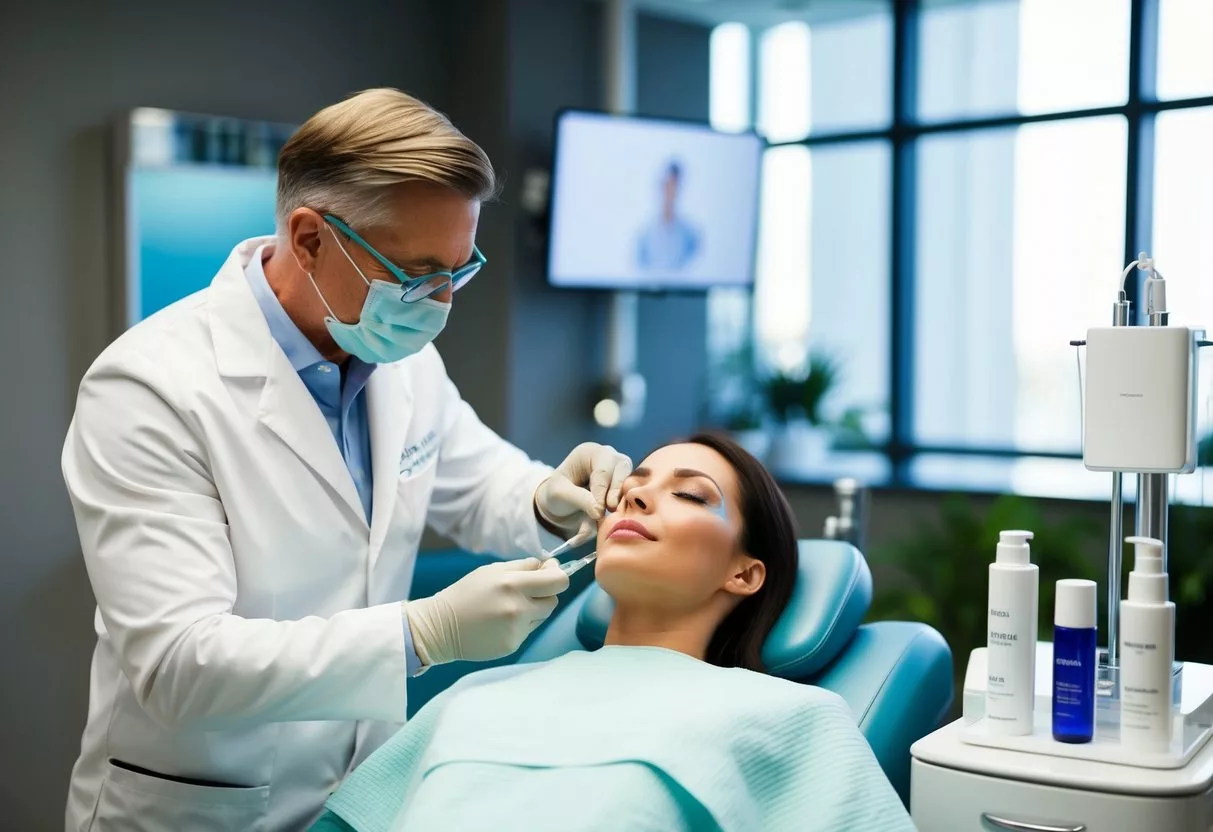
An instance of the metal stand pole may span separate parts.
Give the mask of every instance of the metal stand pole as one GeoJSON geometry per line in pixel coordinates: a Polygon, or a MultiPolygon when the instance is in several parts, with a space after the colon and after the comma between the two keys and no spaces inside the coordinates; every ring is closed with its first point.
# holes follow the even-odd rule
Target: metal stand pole
{"type": "MultiPolygon", "coordinates": [[[[1112,475],[1112,488],[1108,569],[1107,646],[1108,668],[1118,667],[1119,610],[1121,595],[1121,581],[1123,546],[1123,474],[1115,471],[1112,475]]],[[[1130,326],[1130,305],[1122,292],[1113,309],[1113,326],[1130,326]]]]}
{"type": "MultiPolygon", "coordinates": [[[[1139,536],[1152,537],[1163,542],[1162,556],[1164,572],[1167,568],[1168,546],[1169,483],[1167,474],[1139,474],[1136,513],[1135,533],[1139,536]]],[[[1167,326],[1169,315],[1166,311],[1158,311],[1150,310],[1148,321],[1149,326],[1167,326]]]]}
{"type": "Polygon", "coordinates": [[[1121,596],[1121,572],[1123,531],[1122,527],[1123,517],[1122,472],[1114,472],[1113,475],[1109,551],[1107,626],[1108,642],[1107,651],[1109,668],[1118,666],[1118,642],[1119,608],[1121,596]]]}

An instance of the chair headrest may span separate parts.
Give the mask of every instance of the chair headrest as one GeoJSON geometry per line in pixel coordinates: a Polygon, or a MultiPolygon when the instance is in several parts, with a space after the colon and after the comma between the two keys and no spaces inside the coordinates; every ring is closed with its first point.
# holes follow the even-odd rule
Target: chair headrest
{"type": "MultiPolygon", "coordinates": [[[[802,540],[799,545],[798,567],[795,587],[787,606],[769,634],[763,649],[763,660],[772,675],[793,679],[802,679],[813,675],[830,663],[849,641],[867,612],[872,596],[871,573],[862,554],[848,543],[828,540],[802,540]]],[[[587,597],[578,616],[577,637],[588,650],[602,647],[614,606],[613,600],[595,583],[586,588],[587,597]]]]}

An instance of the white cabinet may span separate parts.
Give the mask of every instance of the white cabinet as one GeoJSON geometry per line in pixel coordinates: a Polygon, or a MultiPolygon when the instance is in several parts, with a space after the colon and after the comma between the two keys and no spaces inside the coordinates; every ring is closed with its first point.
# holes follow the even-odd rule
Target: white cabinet
{"type": "Polygon", "coordinates": [[[1206,832],[1213,827],[1213,801],[1210,794],[1170,797],[1151,797],[1110,794],[1009,780],[941,767],[914,760],[912,764],[911,806],[913,819],[920,832],[963,832],[970,830],[985,832],[1167,832],[1206,832]]]}
{"type": "Polygon", "coordinates": [[[1207,744],[1183,769],[1159,770],[1063,758],[969,745],[959,738],[964,724],[959,720],[920,740],[912,749],[911,816],[921,832],[1167,832],[1208,832],[1213,829],[1213,743],[1207,744]]]}

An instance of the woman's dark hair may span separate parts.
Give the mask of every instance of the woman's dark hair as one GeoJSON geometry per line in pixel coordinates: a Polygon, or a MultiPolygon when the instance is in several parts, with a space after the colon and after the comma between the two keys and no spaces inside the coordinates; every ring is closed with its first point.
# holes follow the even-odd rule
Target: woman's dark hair
{"type": "Polygon", "coordinates": [[[718,626],[709,644],[705,661],[721,667],[739,667],[765,673],[762,657],[763,645],[791,597],[796,581],[798,558],[798,541],[795,520],[789,504],[772,476],[762,464],[732,439],[719,434],[701,433],[686,439],[686,443],[708,447],[721,455],[735,472],[739,488],[739,501],[742,519],[740,546],[750,556],[764,563],[766,570],[765,582],[757,592],[743,600],[718,626]]]}

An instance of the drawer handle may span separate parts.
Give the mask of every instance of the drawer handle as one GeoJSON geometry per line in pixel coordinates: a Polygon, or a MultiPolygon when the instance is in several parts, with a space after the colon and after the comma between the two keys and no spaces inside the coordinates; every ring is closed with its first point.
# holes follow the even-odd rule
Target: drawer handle
{"type": "Polygon", "coordinates": [[[987,829],[998,830],[1007,830],[1011,832],[1086,832],[1086,824],[1073,824],[1061,825],[1041,824],[1021,821],[1017,821],[983,812],[982,820],[987,829]]]}

